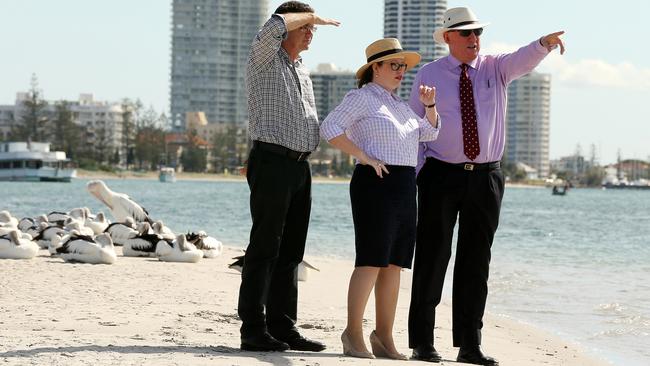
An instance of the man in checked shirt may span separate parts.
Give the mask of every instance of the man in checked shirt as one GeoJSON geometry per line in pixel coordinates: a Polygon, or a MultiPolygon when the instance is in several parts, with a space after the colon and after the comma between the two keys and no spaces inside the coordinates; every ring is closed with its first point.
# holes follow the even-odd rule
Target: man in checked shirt
{"type": "Polygon", "coordinates": [[[249,130],[253,145],[248,161],[247,178],[250,189],[250,209],[253,223],[248,247],[245,253],[238,307],[238,313],[242,321],[241,334],[241,349],[252,351],[284,351],[289,349],[303,351],[323,351],[325,344],[302,337],[295,326],[297,315],[297,267],[303,258],[311,206],[311,173],[307,157],[319,144],[319,127],[311,81],[299,54],[308,49],[317,25],[339,25],[338,21],[318,16],[309,5],[296,1],[288,1],[279,6],[253,40],[247,69],[246,82],[248,92],[249,130]]]}

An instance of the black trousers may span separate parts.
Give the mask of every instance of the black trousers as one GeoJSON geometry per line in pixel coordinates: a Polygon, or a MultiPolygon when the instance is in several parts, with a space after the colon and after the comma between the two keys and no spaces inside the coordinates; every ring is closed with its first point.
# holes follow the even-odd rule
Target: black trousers
{"type": "Polygon", "coordinates": [[[250,241],[245,254],[237,313],[242,321],[241,333],[242,337],[251,337],[267,331],[277,335],[286,335],[296,331],[298,285],[297,287],[297,267],[303,258],[311,207],[311,173],[308,161],[300,161],[259,149],[253,147],[249,156],[247,178],[250,189],[250,209],[253,223],[250,236],[250,241]]]}
{"type": "Polygon", "coordinates": [[[453,343],[454,347],[477,345],[481,343],[482,322],[488,290],[487,285],[492,242],[498,225],[501,203],[504,191],[504,178],[501,169],[483,169],[471,171],[428,157],[418,176],[418,219],[411,302],[409,313],[409,348],[433,345],[435,321],[435,308],[440,303],[445,275],[451,254],[451,247],[454,228],[458,218],[459,224],[453,282],[452,309],[453,343]]]}

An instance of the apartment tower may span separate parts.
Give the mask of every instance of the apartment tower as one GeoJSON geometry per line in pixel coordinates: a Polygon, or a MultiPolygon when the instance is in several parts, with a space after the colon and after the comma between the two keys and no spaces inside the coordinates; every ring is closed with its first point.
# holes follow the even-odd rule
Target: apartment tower
{"type": "Polygon", "coordinates": [[[171,81],[170,86],[171,122],[174,130],[181,131],[185,129],[185,117],[187,112],[204,112],[210,123],[233,123],[244,124],[247,118],[246,93],[244,83],[244,76],[251,42],[268,15],[268,0],[172,0],[171,81]]]}
{"type": "Polygon", "coordinates": [[[446,55],[447,51],[446,44],[436,44],[433,39],[433,33],[437,28],[442,27],[443,15],[447,8],[447,0],[384,0],[384,37],[398,38],[404,50],[417,51],[423,58],[418,66],[406,73],[398,92],[402,100],[408,100],[414,78],[420,66],[446,55]]]}
{"type": "Polygon", "coordinates": [[[511,83],[508,89],[508,101],[506,123],[506,150],[505,155],[509,163],[521,162],[536,169],[540,178],[548,177],[550,168],[549,153],[550,107],[550,97],[551,75],[547,74],[532,72],[511,83]]]}

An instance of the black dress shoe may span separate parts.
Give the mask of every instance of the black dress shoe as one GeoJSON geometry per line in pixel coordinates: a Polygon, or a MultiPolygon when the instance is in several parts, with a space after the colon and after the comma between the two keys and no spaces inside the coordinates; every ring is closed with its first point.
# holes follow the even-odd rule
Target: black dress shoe
{"type": "Polygon", "coordinates": [[[473,346],[471,347],[461,347],[457,357],[457,361],[467,363],[488,366],[497,366],[499,365],[498,361],[493,358],[486,355],[482,352],[479,346],[473,346]]]}
{"type": "Polygon", "coordinates": [[[247,351],[260,351],[264,352],[273,351],[285,351],[290,348],[288,344],[280,341],[276,339],[266,332],[259,335],[254,336],[250,337],[241,337],[241,349],[247,351]]]}
{"type": "Polygon", "coordinates": [[[316,341],[308,339],[296,333],[291,335],[287,337],[278,336],[277,339],[288,344],[291,350],[302,351],[320,352],[326,349],[326,347],[323,343],[316,341]]]}
{"type": "Polygon", "coordinates": [[[432,345],[428,345],[426,346],[419,346],[413,349],[413,353],[411,359],[437,363],[441,362],[442,358],[432,345]]]}

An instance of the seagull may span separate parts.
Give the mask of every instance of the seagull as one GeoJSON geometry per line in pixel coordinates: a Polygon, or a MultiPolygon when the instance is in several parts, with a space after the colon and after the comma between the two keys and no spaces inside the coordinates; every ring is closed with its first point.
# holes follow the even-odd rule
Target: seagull
{"type": "MultiPolygon", "coordinates": [[[[321,271],[320,270],[307,262],[303,260],[299,263],[298,267],[297,278],[298,281],[307,281],[308,277],[308,269],[317,271],[321,271]]],[[[244,262],[244,255],[240,256],[234,257],[231,259],[235,259],[235,262],[231,263],[228,267],[242,273],[244,262]]]]}
{"type": "Polygon", "coordinates": [[[223,246],[222,242],[213,237],[208,236],[204,231],[200,231],[197,233],[190,233],[186,234],[187,241],[195,245],[197,249],[202,250],[204,254],[204,258],[214,258],[221,254],[223,246]]]}
{"type": "Polygon", "coordinates": [[[179,234],[175,241],[168,241],[166,240],[160,241],[156,247],[156,255],[160,261],[173,262],[184,262],[197,263],[203,256],[203,252],[199,250],[192,244],[187,242],[184,234],[179,234]]]}
{"type": "Polygon", "coordinates": [[[39,252],[39,246],[35,243],[33,241],[22,238],[20,232],[17,230],[13,230],[5,235],[0,237],[0,258],[5,259],[31,259],[39,252]]]}
{"type": "Polygon", "coordinates": [[[62,238],[57,238],[53,240],[53,245],[57,254],[66,262],[76,262],[96,264],[113,264],[117,258],[112,241],[109,235],[105,233],[97,236],[94,240],[92,237],[79,235],[74,230],[72,233],[62,238]]]}
{"type": "Polygon", "coordinates": [[[102,180],[94,180],[87,183],[87,188],[90,193],[106,205],[117,222],[124,222],[127,217],[131,217],[136,222],[140,222],[145,221],[151,223],[148,212],[140,205],[131,199],[128,195],[110,190],[102,180]]]}

